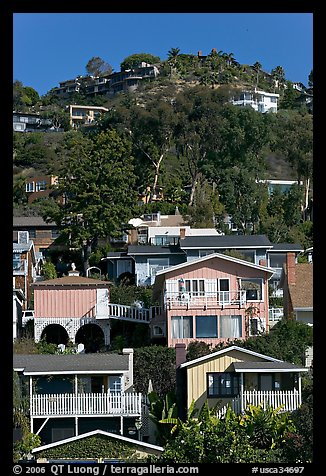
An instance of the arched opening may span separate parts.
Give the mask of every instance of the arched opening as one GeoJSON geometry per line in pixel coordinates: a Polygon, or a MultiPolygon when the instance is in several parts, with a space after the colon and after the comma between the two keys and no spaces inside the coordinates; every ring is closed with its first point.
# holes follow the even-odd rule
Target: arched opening
{"type": "Polygon", "coordinates": [[[41,339],[45,339],[47,343],[62,344],[67,344],[69,340],[69,337],[67,332],[64,328],[64,327],[58,324],[51,324],[47,326],[46,326],[41,335],[41,339]]]}
{"type": "Polygon", "coordinates": [[[80,328],[76,334],[75,341],[78,345],[80,343],[84,344],[86,354],[87,353],[100,351],[98,350],[105,345],[104,334],[102,330],[98,325],[94,324],[86,324],[80,328]]]}

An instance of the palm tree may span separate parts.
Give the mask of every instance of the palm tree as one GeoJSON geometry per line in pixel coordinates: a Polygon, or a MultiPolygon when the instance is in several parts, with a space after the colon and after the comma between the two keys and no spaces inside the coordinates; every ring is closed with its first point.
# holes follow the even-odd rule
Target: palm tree
{"type": "Polygon", "coordinates": [[[180,48],[176,47],[178,48],[171,48],[168,52],[168,62],[170,65],[170,77],[172,77],[172,69],[176,67],[177,59],[178,56],[180,52],[180,48]]]}
{"type": "Polygon", "coordinates": [[[284,67],[278,66],[271,71],[272,76],[274,80],[275,87],[280,88],[284,86],[285,82],[285,72],[283,68],[284,67]]]}
{"type": "Polygon", "coordinates": [[[253,68],[256,73],[257,77],[256,75],[256,87],[258,87],[258,81],[259,73],[261,70],[262,66],[258,61],[254,63],[253,68]]]}

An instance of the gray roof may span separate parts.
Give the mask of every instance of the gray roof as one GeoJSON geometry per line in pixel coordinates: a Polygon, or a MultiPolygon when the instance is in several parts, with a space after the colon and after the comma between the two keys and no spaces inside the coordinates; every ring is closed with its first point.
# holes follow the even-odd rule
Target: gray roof
{"type": "Polygon", "coordinates": [[[165,246],[145,245],[137,245],[135,246],[128,246],[128,255],[138,255],[169,254],[184,254],[184,252],[177,247],[175,246],[169,246],[163,247],[165,246]]]}
{"type": "Polygon", "coordinates": [[[51,227],[56,226],[56,222],[52,222],[48,223],[44,221],[42,217],[38,216],[31,216],[27,217],[25,216],[19,217],[15,217],[14,215],[13,220],[13,226],[16,227],[36,227],[40,226],[45,227],[51,227]]]}
{"type": "Polygon", "coordinates": [[[18,354],[13,354],[13,369],[24,369],[24,373],[42,373],[46,374],[54,372],[62,372],[60,373],[73,372],[80,373],[93,371],[109,373],[111,371],[124,371],[128,370],[129,356],[117,354],[93,353],[95,354],[69,354],[65,355],[55,354],[32,354],[28,355],[18,354]]]}
{"type": "Polygon", "coordinates": [[[304,249],[300,244],[280,243],[276,243],[278,244],[273,244],[273,248],[267,251],[270,253],[270,252],[289,251],[298,251],[296,252],[304,251],[304,249]]]}
{"type": "Polygon", "coordinates": [[[255,362],[249,361],[251,362],[233,362],[234,372],[249,371],[262,372],[266,370],[270,372],[286,371],[293,372],[305,371],[304,367],[300,367],[291,363],[285,362],[255,362]]]}
{"type": "Polygon", "coordinates": [[[220,236],[188,236],[181,240],[180,241],[180,246],[183,250],[183,248],[209,248],[214,249],[245,248],[272,248],[272,244],[266,235],[222,235],[220,236]]]}

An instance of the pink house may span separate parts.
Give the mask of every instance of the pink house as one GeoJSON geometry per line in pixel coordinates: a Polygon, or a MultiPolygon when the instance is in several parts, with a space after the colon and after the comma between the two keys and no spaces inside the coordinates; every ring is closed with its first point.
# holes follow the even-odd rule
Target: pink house
{"type": "Polygon", "coordinates": [[[78,342],[78,332],[81,337],[85,327],[103,338],[106,345],[110,340],[110,332],[108,307],[109,303],[109,283],[104,281],[72,275],[59,278],[33,283],[34,293],[34,328],[35,340],[38,341],[46,335],[51,334],[57,337],[57,343],[66,343],[69,339],[73,342],[78,342]]]}
{"type": "Polygon", "coordinates": [[[158,299],[162,307],[162,313],[153,318],[150,325],[153,339],[165,337],[168,346],[174,347],[176,343],[183,343],[187,345],[192,341],[202,341],[211,345],[215,345],[221,342],[236,338],[243,339],[269,330],[268,316],[269,312],[268,295],[268,281],[274,271],[268,267],[255,264],[223,254],[213,253],[201,258],[189,261],[157,272],[154,287],[154,298],[158,299]]]}

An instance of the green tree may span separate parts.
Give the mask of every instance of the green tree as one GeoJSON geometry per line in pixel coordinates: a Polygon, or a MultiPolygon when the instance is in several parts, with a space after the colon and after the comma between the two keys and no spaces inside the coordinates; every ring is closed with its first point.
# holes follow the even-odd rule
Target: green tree
{"type": "Polygon", "coordinates": [[[131,218],[136,195],[133,189],[135,180],[133,164],[133,159],[130,152],[130,144],[127,140],[120,138],[114,130],[100,133],[92,138],[84,138],[81,134],[73,133],[69,137],[68,147],[70,154],[59,173],[59,177],[57,191],[65,196],[65,201],[44,209],[43,213],[44,219],[55,221],[64,237],[71,247],[81,248],[84,274],[89,266],[89,257],[93,249],[97,248],[98,238],[117,235],[122,232],[123,226],[131,218]]]}
{"type": "Polygon", "coordinates": [[[135,349],[134,358],[134,386],[136,391],[144,394],[148,393],[149,382],[151,379],[153,390],[160,397],[162,397],[175,389],[175,348],[154,345],[151,346],[135,349]]]}
{"type": "Polygon", "coordinates": [[[273,125],[274,139],[272,145],[272,151],[280,153],[284,156],[296,173],[298,184],[303,180],[304,192],[304,197],[302,207],[302,213],[307,209],[309,201],[310,184],[312,179],[313,165],[313,117],[309,114],[296,111],[279,111],[277,118],[273,118],[273,125]]]}
{"type": "Polygon", "coordinates": [[[56,267],[55,267],[54,263],[50,262],[51,261],[46,261],[43,265],[42,272],[43,270],[43,276],[45,280],[54,279],[57,277],[56,267]]]}
{"type": "Polygon", "coordinates": [[[282,66],[276,66],[273,70],[272,68],[271,74],[274,81],[275,87],[275,88],[280,89],[284,88],[285,82],[285,72],[282,66]]]}
{"type": "Polygon", "coordinates": [[[148,64],[155,64],[160,62],[160,58],[151,54],[147,53],[139,53],[137,54],[133,54],[127,57],[121,62],[120,67],[122,71],[124,71],[128,69],[132,69],[138,66],[139,66],[140,63],[144,62],[148,64]]]}

